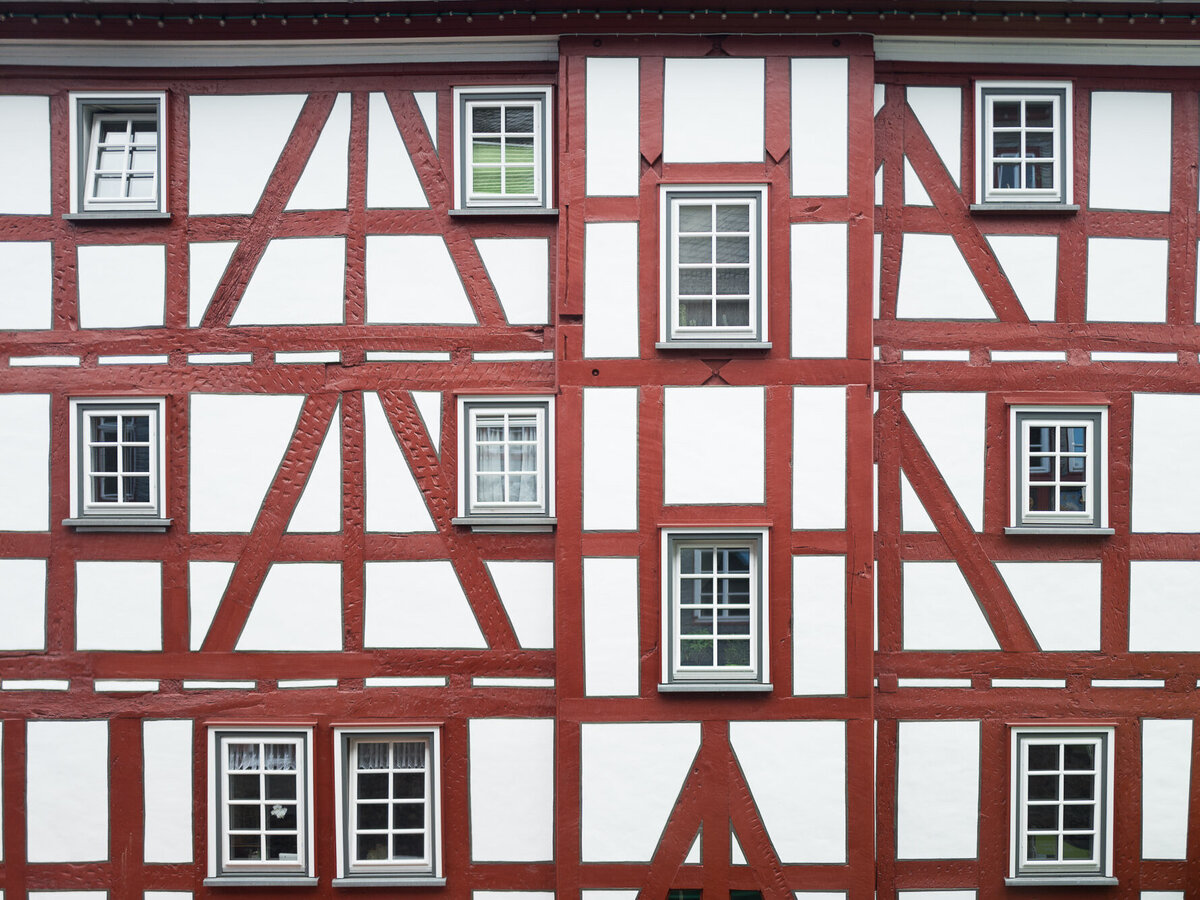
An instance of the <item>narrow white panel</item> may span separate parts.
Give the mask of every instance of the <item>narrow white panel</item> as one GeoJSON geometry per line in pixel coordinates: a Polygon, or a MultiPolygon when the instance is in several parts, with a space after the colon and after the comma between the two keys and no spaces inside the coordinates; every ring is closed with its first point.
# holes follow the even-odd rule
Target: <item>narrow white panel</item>
{"type": "Polygon", "coordinates": [[[908,532],[933,532],[937,530],[904,471],[900,469],[902,530],[908,532]]]}
{"type": "Polygon", "coordinates": [[[376,393],[364,392],[363,399],[365,431],[365,491],[366,497],[365,524],[367,532],[392,532],[396,533],[431,532],[436,530],[423,497],[376,393]]]}
{"type": "Polygon", "coordinates": [[[884,170],[885,164],[881,163],[875,172],[874,183],[874,204],[878,205],[883,202],[884,192],[884,170]]]}
{"type": "Polygon", "coordinates": [[[4,465],[0,467],[0,496],[5,499],[0,505],[0,531],[47,531],[49,522],[50,396],[41,394],[0,394],[0,444],[4,449],[4,465]]]}
{"type": "Polygon", "coordinates": [[[961,174],[962,108],[961,89],[956,87],[914,87],[907,87],[906,95],[907,101],[947,169],[955,185],[959,187],[961,174]]]}
{"type": "Polygon", "coordinates": [[[668,723],[584,723],[581,727],[581,856],[583,862],[649,862],[700,745],[700,724],[692,722],[668,723]]]}
{"type": "Polygon", "coordinates": [[[702,387],[667,387],[664,391],[664,502],[668,504],[708,503],[762,503],[764,498],[764,416],[765,390],[760,387],[706,386],[702,387]]]}
{"type": "Polygon", "coordinates": [[[999,646],[984,614],[957,564],[953,561],[923,562],[907,561],[903,564],[903,648],[907,650],[997,650],[999,646]]]}
{"type": "Polygon", "coordinates": [[[250,214],[255,210],[267,182],[290,135],[306,99],[306,95],[195,95],[190,96],[189,140],[189,214],[194,215],[227,214],[250,214]],[[237,135],[236,164],[231,164],[230,135],[237,135]]]}
{"type": "Polygon", "coordinates": [[[238,395],[192,394],[190,407],[190,527],[192,532],[221,532],[244,533],[250,531],[291,439],[305,398],[297,395],[238,395]]]}
{"type": "Polygon", "coordinates": [[[118,328],[163,326],[165,299],[165,245],[85,245],[77,247],[79,322],[81,328],[118,328]]]}
{"type": "Polygon", "coordinates": [[[1185,891],[1140,891],[1140,900],[1185,900],[1185,891]]]}
{"type": "Polygon", "coordinates": [[[109,857],[108,779],[109,775],[108,726],[106,721],[35,721],[26,725],[26,799],[27,859],[31,863],[106,861],[109,857]]]}
{"type": "Polygon", "coordinates": [[[934,205],[919,177],[906,156],[903,162],[903,201],[905,205],[930,207],[934,205]]]}
{"type": "Polygon", "coordinates": [[[793,556],[793,694],[797,696],[810,695],[841,695],[846,691],[846,613],[847,591],[844,556],[793,556]]]}
{"type": "MultiPolygon", "coordinates": [[[[0,330],[28,330],[49,329],[52,324],[52,243],[48,241],[34,242],[2,241],[0,245],[0,271],[4,272],[4,280],[0,287],[0,330]]],[[[2,115],[4,98],[0,98],[0,117],[2,115]]],[[[0,149],[0,159],[5,154],[0,149]]]]}
{"type": "MultiPolygon", "coordinates": [[[[636,889],[626,890],[590,889],[583,889],[581,892],[581,900],[636,900],[638,892],[636,889]]],[[[690,859],[684,861],[689,864],[690,859]]]]}
{"type": "Polygon", "coordinates": [[[351,106],[349,93],[339,93],[302,174],[286,206],[286,210],[304,210],[345,209],[347,204],[349,137],[350,131],[351,106]]]}
{"type": "Polygon", "coordinates": [[[1156,394],[1134,393],[1133,410],[1131,509],[1131,527],[1133,532],[1200,532],[1200,479],[1179,477],[1181,473],[1190,471],[1196,459],[1200,457],[1200,394],[1156,394]]]}
{"type": "Polygon", "coordinates": [[[148,720],[143,722],[144,849],[145,863],[191,863],[193,859],[193,815],[192,770],[194,755],[192,740],[192,722],[188,720],[148,720]]]}
{"type": "Polygon", "coordinates": [[[495,289],[506,320],[510,325],[545,324],[549,316],[549,242],[542,238],[480,238],[475,241],[482,260],[495,289]]]}
{"type": "Polygon", "coordinates": [[[848,290],[847,283],[847,227],[845,223],[793,223],[791,227],[792,314],[791,355],[795,358],[845,358],[847,345],[848,290]]]}
{"type": "Polygon", "coordinates": [[[1142,854],[1143,859],[1183,860],[1187,858],[1187,840],[1192,747],[1192,719],[1142,719],[1142,854]]]}
{"type": "Polygon", "coordinates": [[[269,569],[235,648],[240,651],[334,651],[342,649],[342,617],[341,564],[336,562],[325,563],[307,562],[303,563],[273,563],[269,569]]]}
{"type": "Polygon", "coordinates": [[[0,622],[4,623],[0,631],[0,651],[17,650],[41,650],[46,648],[46,615],[47,561],[43,559],[0,559],[0,622]]]}
{"type": "Polygon", "coordinates": [[[76,565],[76,650],[109,650],[154,651],[162,649],[162,563],[155,561],[143,562],[121,561],[78,561],[76,565]]]}
{"type": "Polygon", "coordinates": [[[424,424],[435,452],[440,453],[440,446],[442,407],[442,394],[438,391],[412,391],[411,395],[424,424]]]}
{"type": "Polygon", "coordinates": [[[1090,94],[1091,112],[1091,142],[1089,162],[1089,205],[1093,208],[1132,210],[1165,211],[1170,209],[1172,99],[1168,92],[1116,92],[1094,91],[1090,94]]]}
{"type": "Polygon", "coordinates": [[[521,647],[528,649],[547,649],[554,647],[554,563],[550,561],[486,561],[485,563],[521,647]]]}
{"type": "Polygon", "coordinates": [[[979,815],[980,727],[977,721],[903,722],[899,723],[898,741],[896,830],[898,859],[969,859],[976,858],[979,815]]]}
{"type": "Polygon", "coordinates": [[[903,237],[901,262],[897,295],[897,318],[970,319],[995,319],[994,312],[951,235],[907,233],[903,237]]]}
{"type": "Polygon", "coordinates": [[[639,62],[637,58],[593,58],[586,59],[586,193],[595,196],[633,196],[637,195],[640,172],[639,142],[639,62]]]}
{"type": "Polygon", "coordinates": [[[900,900],[974,900],[977,892],[973,890],[932,890],[928,891],[897,891],[900,900]]]}
{"type": "Polygon", "coordinates": [[[45,96],[12,95],[0,97],[0,134],[19,135],[20,140],[8,140],[0,143],[0,214],[47,215],[51,213],[50,125],[49,98],[45,96]]]}
{"type": "Polygon", "coordinates": [[[702,837],[703,827],[701,826],[694,839],[684,860],[684,864],[689,865],[698,865],[702,864],[702,837]]]}
{"type": "Polygon", "coordinates": [[[835,58],[792,58],[791,63],[791,116],[792,195],[843,196],[847,190],[848,144],[848,59],[835,58]]]}
{"type": "Polygon", "coordinates": [[[555,893],[551,891],[487,891],[477,890],[471,892],[472,900],[555,900],[555,893]]]}
{"type": "Polygon", "coordinates": [[[324,324],[340,324],[344,317],[344,284],[346,241],[344,237],[274,239],[269,242],[231,319],[231,325],[324,324]]]}
{"type": "Polygon", "coordinates": [[[372,93],[369,98],[368,111],[367,181],[366,195],[368,208],[428,208],[428,202],[385,95],[381,93],[372,93]]]}
{"type": "Polygon", "coordinates": [[[584,388],[583,396],[583,530],[608,531],[636,530],[638,519],[638,388],[584,388]]]}
{"type": "Polygon", "coordinates": [[[1101,566],[1099,561],[1079,561],[1075,562],[1000,562],[996,564],[1042,651],[1100,650],[1101,566]]]}
{"type": "Polygon", "coordinates": [[[199,326],[237,245],[236,240],[222,242],[199,242],[189,244],[189,275],[188,314],[189,328],[199,326]]]}
{"type": "Polygon", "coordinates": [[[983,506],[986,406],[984,393],[905,392],[902,397],[902,408],[962,510],[975,530],[982,530],[983,506]]]}
{"type": "Polygon", "coordinates": [[[365,563],[365,584],[364,645],[368,647],[469,648],[486,648],[486,642],[450,560],[406,560],[365,563]]]}
{"type": "Polygon", "coordinates": [[[222,597],[231,577],[236,564],[232,562],[208,561],[189,561],[189,627],[190,635],[189,648],[194,651],[199,650],[210,627],[222,597]]]}
{"type": "Polygon", "coordinates": [[[722,57],[666,59],[664,77],[663,162],[757,162],[764,158],[765,67],[762,59],[722,57]]]}
{"type": "Polygon", "coordinates": [[[639,677],[638,560],[634,558],[610,558],[584,557],[583,562],[583,592],[584,645],[583,650],[585,693],[589,696],[637,696],[639,692],[639,677]]]}
{"type": "Polygon", "coordinates": [[[1147,322],[1164,322],[1166,318],[1168,241],[1155,239],[1113,238],[1089,237],[1088,242],[1088,268],[1086,302],[1086,316],[1089,321],[1147,322]]]}
{"type": "Polygon", "coordinates": [[[730,858],[731,865],[747,865],[747,861],[744,852],[738,839],[735,831],[731,827],[730,840],[730,858]]]}
{"type": "MultiPolygon", "coordinates": [[[[882,236],[879,232],[873,235],[873,254],[874,262],[873,285],[873,315],[877,320],[880,316],[880,276],[882,249],[882,236]]],[[[877,198],[882,203],[882,184],[877,198]]]]}
{"type": "Polygon", "coordinates": [[[875,84],[873,92],[873,115],[877,115],[882,108],[886,100],[886,85],[882,84],[875,84]]]}
{"type": "Polygon", "coordinates": [[[843,386],[796,387],[793,391],[793,462],[792,470],[793,528],[798,530],[840,529],[845,527],[846,503],[846,392],[843,386]]]}
{"type": "Polygon", "coordinates": [[[638,283],[637,222],[585,223],[584,278],[584,326],[583,347],[585,357],[594,358],[638,357],[638,283]]]}
{"type": "Polygon", "coordinates": [[[413,96],[424,121],[430,140],[435,151],[438,149],[437,106],[437,92],[414,92],[413,96]]]}
{"type": "Polygon", "coordinates": [[[469,725],[471,859],[478,862],[545,862],[554,859],[554,721],[550,719],[471,719],[469,725]]]}
{"type": "Polygon", "coordinates": [[[1200,652],[1200,561],[1132,560],[1130,566],[1129,650],[1134,651],[1167,651],[1200,652]]]}
{"type": "Polygon", "coordinates": [[[986,239],[1030,321],[1053,321],[1055,317],[1058,239],[1056,235],[987,235],[986,239]]]}
{"type": "Polygon", "coordinates": [[[368,235],[366,239],[366,307],[368,324],[475,324],[476,318],[444,239],[441,235],[368,235]]]}
{"type": "Polygon", "coordinates": [[[341,525],[342,493],[341,470],[341,416],[339,403],[323,441],[302,493],[295,507],[287,528],[289,533],[315,533],[340,531],[341,525]]]}
{"type": "MultiPolygon", "coordinates": [[[[193,893],[185,891],[145,891],[143,895],[143,900],[192,900],[193,893]]],[[[1,896],[0,900],[4,900],[1,896]]]]}
{"type": "Polygon", "coordinates": [[[846,727],[843,721],[730,722],[730,741],[775,850],[783,864],[825,863],[838,865],[847,861],[846,803],[846,727]]]}

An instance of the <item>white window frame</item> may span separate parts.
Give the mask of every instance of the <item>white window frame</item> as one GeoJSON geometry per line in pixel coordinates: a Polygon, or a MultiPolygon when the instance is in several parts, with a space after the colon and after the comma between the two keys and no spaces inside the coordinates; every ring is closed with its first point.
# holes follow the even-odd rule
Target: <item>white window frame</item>
{"type": "Polygon", "coordinates": [[[548,86],[507,85],[503,86],[472,86],[456,87],[453,91],[454,203],[457,210],[477,209],[499,214],[506,212],[518,212],[553,208],[553,117],[552,88],[548,86]],[[534,125],[534,194],[513,197],[500,194],[473,195],[469,188],[471,182],[469,176],[473,161],[469,111],[477,106],[500,106],[507,103],[535,106],[534,125]]]}
{"type": "Polygon", "coordinates": [[[704,347],[712,344],[766,346],[768,342],[766,288],[768,283],[767,214],[767,186],[762,184],[665,184],[660,186],[659,222],[660,226],[660,313],[659,348],[695,346],[704,347]],[[749,323],[745,326],[682,326],[678,324],[678,211],[681,206],[706,200],[718,203],[722,198],[750,201],[749,323]]]}
{"type": "Polygon", "coordinates": [[[342,726],[334,728],[335,787],[337,846],[336,851],[337,867],[336,886],[404,884],[439,885],[445,882],[442,854],[442,812],[441,779],[442,770],[441,729],[435,725],[372,725],[342,726]],[[361,743],[399,741],[422,742],[426,749],[425,858],[418,862],[356,861],[354,855],[356,830],[354,813],[355,793],[354,764],[357,745],[361,743]]]}
{"type": "Polygon", "coordinates": [[[546,519],[555,515],[554,491],[555,481],[554,461],[555,423],[553,398],[541,395],[524,396],[464,396],[458,398],[459,455],[458,504],[459,517],[466,519],[490,519],[501,520],[546,519]],[[538,500],[534,502],[508,501],[482,502],[475,499],[475,475],[476,424],[480,418],[490,416],[534,416],[539,431],[536,444],[538,451],[537,470],[538,500]]]}
{"type": "Polygon", "coordinates": [[[662,601],[662,691],[683,690],[769,690],[769,552],[768,530],[760,528],[714,526],[710,528],[671,528],[662,530],[661,545],[662,601]],[[681,618],[679,552],[683,549],[698,546],[749,549],[751,553],[749,617],[750,663],[744,667],[696,667],[681,665],[681,618]]]}
{"type": "Polygon", "coordinates": [[[123,213],[165,212],[167,208],[167,147],[164,124],[166,120],[167,101],[165,92],[76,92],[70,94],[69,115],[70,140],[69,145],[70,169],[70,213],[75,214],[93,214],[99,217],[123,213]],[[114,198],[100,198],[92,196],[92,177],[95,171],[98,127],[101,122],[114,119],[131,120],[153,118],[156,124],[156,166],[153,197],[147,198],[118,197],[114,198]]]}
{"type": "Polygon", "coordinates": [[[1071,82],[1031,81],[976,81],[975,88],[976,151],[976,204],[1044,204],[1069,205],[1073,203],[1073,86],[1071,82]],[[992,188],[993,141],[992,106],[996,99],[1021,100],[1051,100],[1055,108],[1055,145],[1054,170],[1055,184],[1053,188],[992,188]]]}
{"type": "Polygon", "coordinates": [[[165,398],[81,398],[70,399],[69,434],[71,469],[71,507],[74,521],[105,519],[136,524],[140,520],[162,521],[166,514],[164,483],[166,453],[165,420],[165,398]],[[92,494],[92,469],[88,423],[91,417],[99,415],[143,415],[150,416],[150,460],[149,465],[150,501],[145,503],[96,501],[92,494]]]}
{"type": "MultiPolygon", "coordinates": [[[[1115,728],[1107,725],[1039,725],[1010,727],[1010,855],[1009,878],[1014,883],[1086,883],[1103,878],[1113,884],[1113,813],[1115,728]],[[1029,860],[1028,855],[1028,812],[1031,805],[1044,805],[1027,799],[1028,748],[1039,744],[1072,743],[1092,743],[1096,748],[1095,761],[1093,830],[1095,834],[1093,859],[1068,863],[1062,860],[1029,860]]],[[[1066,825],[1062,815],[1063,785],[1060,777],[1058,803],[1060,808],[1058,831],[1064,830],[1066,825]]],[[[1059,766],[1065,763],[1060,749],[1059,766]]]]}
{"type": "Polygon", "coordinates": [[[1017,532],[1023,529],[1051,529],[1066,532],[1108,530],[1108,409],[1104,406],[1069,406],[1023,405],[1010,407],[1010,530],[1017,532]],[[1064,511],[1051,512],[1031,511],[1028,507],[1028,488],[1031,482],[1027,448],[1029,427],[1036,425],[1084,427],[1087,435],[1087,449],[1082,457],[1085,461],[1085,480],[1092,509],[1080,512],[1064,511]]]}

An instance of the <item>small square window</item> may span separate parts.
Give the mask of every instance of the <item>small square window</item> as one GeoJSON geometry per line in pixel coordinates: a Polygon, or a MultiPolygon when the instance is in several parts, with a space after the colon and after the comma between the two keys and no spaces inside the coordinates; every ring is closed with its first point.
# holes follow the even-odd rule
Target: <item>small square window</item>
{"type": "Polygon", "coordinates": [[[165,212],[165,145],[163,133],[166,94],[107,94],[77,93],[71,95],[71,213],[101,214],[165,212]]]}
{"type": "Polygon", "coordinates": [[[1033,528],[1070,531],[1106,529],[1107,523],[1106,466],[1107,409],[1101,408],[1014,407],[1011,411],[1013,470],[1012,475],[1013,491],[1010,523],[1013,530],[1033,528]]]}
{"type": "Polygon", "coordinates": [[[465,397],[459,399],[460,456],[459,461],[459,514],[467,523],[487,521],[493,524],[516,524],[538,521],[548,524],[554,512],[553,404],[551,398],[532,396],[511,398],[465,397]]]}
{"type": "Polygon", "coordinates": [[[1067,83],[979,82],[976,87],[977,147],[977,179],[976,202],[981,204],[1036,203],[1063,205],[1071,203],[1073,169],[1071,155],[1071,85],[1067,83]]]}
{"type": "Polygon", "coordinates": [[[526,211],[552,207],[552,159],[550,87],[505,87],[501,88],[460,88],[455,90],[454,122],[457,159],[455,169],[455,206],[460,209],[482,209],[493,213],[526,211]]]}

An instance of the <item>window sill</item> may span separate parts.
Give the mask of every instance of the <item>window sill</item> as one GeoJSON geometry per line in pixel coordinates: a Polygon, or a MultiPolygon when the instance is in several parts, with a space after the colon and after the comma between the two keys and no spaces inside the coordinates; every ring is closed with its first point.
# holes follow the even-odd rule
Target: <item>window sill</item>
{"type": "Polygon", "coordinates": [[[223,875],[203,878],[202,885],[216,887],[287,887],[291,888],[306,887],[316,887],[318,883],[318,878],[309,876],[249,875],[244,876],[223,875]]]}
{"type": "Polygon", "coordinates": [[[1106,876],[1064,875],[1062,876],[1024,876],[1005,879],[1005,885],[1011,887],[1042,887],[1059,886],[1064,887],[1095,886],[1115,886],[1119,884],[1118,878],[1106,876]]]}
{"type": "Polygon", "coordinates": [[[732,682],[698,682],[689,682],[659,683],[658,688],[659,693],[712,693],[716,692],[733,693],[767,693],[773,691],[773,685],[769,683],[748,682],[744,683],[732,682]]]}
{"type": "Polygon", "coordinates": [[[158,533],[165,532],[172,523],[174,519],[153,517],[89,516],[81,518],[69,518],[62,520],[62,524],[79,532],[125,532],[158,533]]]}
{"type": "Polygon", "coordinates": [[[1064,536],[1092,536],[1101,537],[1115,535],[1115,529],[1090,526],[1045,526],[1028,525],[1005,527],[1004,534],[1016,536],[1022,535],[1039,536],[1055,535],[1064,536]]]}
{"type": "Polygon", "coordinates": [[[558,218],[559,212],[558,208],[550,208],[530,206],[495,206],[493,207],[479,207],[457,208],[449,209],[448,214],[452,217],[510,217],[521,216],[558,218]]]}
{"type": "Polygon", "coordinates": [[[982,203],[970,204],[970,211],[974,213],[1036,213],[1059,214],[1075,214],[1081,207],[1077,204],[1068,204],[1060,202],[1014,201],[995,201],[982,203]]]}
{"type": "Polygon", "coordinates": [[[450,521],[453,525],[470,527],[473,531],[482,532],[549,532],[554,530],[557,522],[556,516],[524,516],[480,515],[478,516],[455,517],[450,521]]]}
{"type": "Polygon", "coordinates": [[[672,351],[679,350],[770,350],[773,344],[768,341],[732,340],[696,340],[679,339],[671,341],[656,342],[655,349],[672,351]]]}
{"type": "Polygon", "coordinates": [[[334,878],[331,885],[336,888],[412,887],[441,887],[446,885],[446,878],[425,875],[419,876],[402,876],[398,875],[378,876],[363,875],[334,878]]]}
{"type": "Polygon", "coordinates": [[[96,210],[63,214],[62,218],[66,221],[79,222],[117,220],[169,221],[172,215],[168,212],[159,210],[96,210]]]}

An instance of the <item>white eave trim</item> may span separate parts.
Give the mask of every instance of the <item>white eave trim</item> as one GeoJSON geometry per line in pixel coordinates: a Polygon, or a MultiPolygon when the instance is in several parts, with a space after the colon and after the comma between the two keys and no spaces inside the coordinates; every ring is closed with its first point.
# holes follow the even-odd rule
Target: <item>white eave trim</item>
{"type": "Polygon", "coordinates": [[[1043,65],[1200,66],[1200,42],[1180,40],[1156,40],[1152,41],[1085,39],[980,39],[953,37],[888,36],[874,38],[875,59],[883,61],[1043,65]]]}

